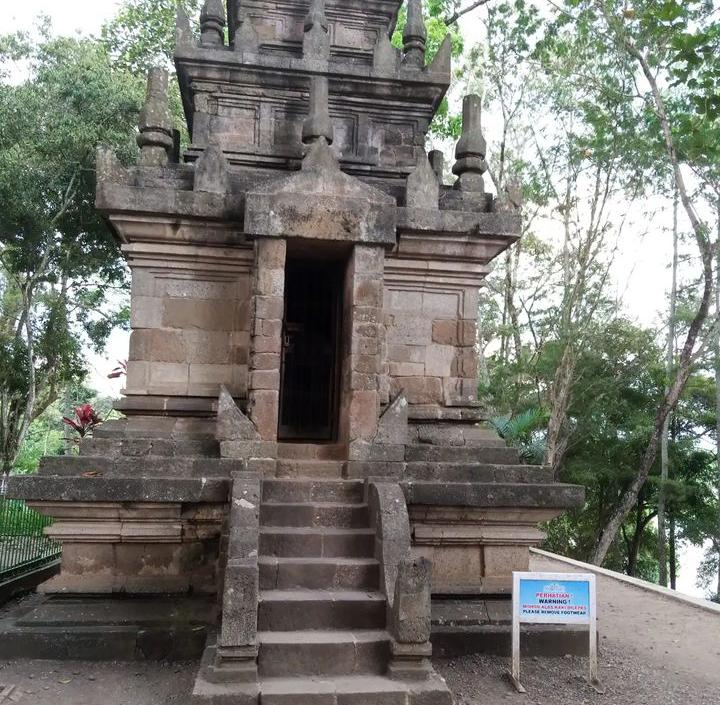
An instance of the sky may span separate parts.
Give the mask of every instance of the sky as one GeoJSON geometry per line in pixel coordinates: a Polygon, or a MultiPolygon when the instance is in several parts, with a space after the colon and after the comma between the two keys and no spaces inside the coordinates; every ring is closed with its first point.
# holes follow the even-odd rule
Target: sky
{"type": "MultiPolygon", "coordinates": [[[[626,232],[619,246],[614,272],[614,284],[617,296],[630,316],[645,325],[657,324],[664,309],[666,293],[669,289],[670,275],[667,265],[671,258],[670,234],[661,228],[659,218],[649,220],[648,232],[626,232]]],[[[46,15],[51,19],[53,31],[57,34],[98,34],[102,24],[114,15],[121,0],[24,0],[20,2],[0,1],[0,26],[3,32],[30,30],[36,26],[40,15],[46,15]]],[[[95,356],[91,361],[90,384],[104,395],[118,397],[122,386],[122,380],[108,380],[106,375],[115,366],[116,360],[127,359],[129,336],[127,332],[115,331],[109,340],[107,356],[95,356]]],[[[701,557],[699,549],[685,552],[682,559],[683,568],[678,586],[681,591],[698,596],[703,594],[695,587],[694,576],[701,557]]],[[[469,43],[479,36],[477,17],[472,13],[462,19],[461,28],[469,43]]],[[[493,124],[487,124],[486,130],[490,151],[493,145],[493,124]]],[[[638,213],[638,220],[642,220],[642,214],[638,213]]]]}

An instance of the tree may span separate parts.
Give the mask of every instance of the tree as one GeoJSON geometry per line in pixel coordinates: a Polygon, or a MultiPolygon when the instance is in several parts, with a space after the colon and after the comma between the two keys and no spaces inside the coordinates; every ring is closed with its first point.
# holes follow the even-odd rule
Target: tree
{"type": "Polygon", "coordinates": [[[693,232],[702,267],[702,292],[679,354],[674,374],[658,407],[652,432],[634,479],[604,529],[593,557],[593,563],[602,564],[623,523],[634,506],[655,462],[665,421],[677,402],[691,374],[694,361],[704,341],[703,335],[710,308],[714,284],[711,230],[698,213],[695,200],[687,182],[686,171],[702,174],[702,169],[709,161],[717,163],[720,102],[717,91],[720,80],[720,62],[717,57],[720,27],[712,7],[701,0],[666,0],[659,8],[655,2],[637,2],[630,13],[625,3],[614,0],[567,0],[568,14],[579,31],[592,33],[598,53],[621,65],[629,63],[636,69],[640,117],[645,117],[649,109],[661,132],[660,148],[653,153],[666,164],[693,232]],[[677,98],[673,100],[664,85],[673,85],[677,98]],[[702,127],[698,134],[693,128],[699,121],[702,127]]]}
{"type": "Polygon", "coordinates": [[[96,147],[103,142],[113,147],[127,163],[135,154],[134,137],[145,81],[129,73],[112,67],[106,48],[92,40],[41,37],[36,43],[23,36],[0,37],[0,65],[3,79],[0,85],[0,213],[0,470],[8,474],[31,424],[53,402],[64,385],[84,378],[86,350],[90,345],[100,350],[112,328],[128,319],[124,299],[113,294],[125,285],[125,270],[116,243],[94,207],[94,170],[96,147]],[[28,68],[28,77],[18,83],[10,80],[28,68]]]}

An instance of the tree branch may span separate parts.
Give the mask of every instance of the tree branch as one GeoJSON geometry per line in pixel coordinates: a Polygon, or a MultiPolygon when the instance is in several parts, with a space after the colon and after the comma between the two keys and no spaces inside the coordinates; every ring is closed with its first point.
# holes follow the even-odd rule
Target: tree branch
{"type": "Polygon", "coordinates": [[[450,17],[446,18],[445,23],[448,27],[457,22],[461,17],[477,8],[488,4],[491,0],[476,0],[464,8],[460,8],[453,13],[450,17]]]}

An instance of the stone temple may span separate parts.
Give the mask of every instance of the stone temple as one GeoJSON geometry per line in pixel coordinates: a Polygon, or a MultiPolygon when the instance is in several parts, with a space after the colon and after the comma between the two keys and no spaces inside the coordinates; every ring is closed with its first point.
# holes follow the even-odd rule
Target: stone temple
{"type": "Polygon", "coordinates": [[[451,80],[449,38],[428,62],[421,0],[409,0],[402,51],[390,44],[401,0],[227,0],[206,0],[198,34],[181,11],[177,23],[175,63],[190,140],[183,154],[168,111],[168,74],[153,69],[139,126],[137,167],[124,168],[110,151],[99,150],[97,201],[132,270],[132,333],[121,420],[106,423],[82,443],[80,456],[46,457],[37,476],[12,478],[10,492],[56,520],[49,531],[64,544],[61,571],[41,588],[47,597],[3,632],[3,654],[30,643],[36,655],[107,658],[203,656],[192,700],[197,703],[450,703],[450,692],[430,664],[431,646],[470,622],[435,619],[446,610],[486,615],[472,624],[481,629],[498,605],[507,605],[512,571],[528,567],[528,548],[544,538],[538,524],[583,501],[580,488],[554,483],[547,468],[521,465],[518,454],[482,424],[487,415],[477,400],[476,324],[479,292],[491,260],[519,238],[521,214],[516,188],[495,197],[484,190],[486,145],[480,128],[480,98],[467,96],[449,185],[441,153],[425,151],[426,132],[451,80]]]}

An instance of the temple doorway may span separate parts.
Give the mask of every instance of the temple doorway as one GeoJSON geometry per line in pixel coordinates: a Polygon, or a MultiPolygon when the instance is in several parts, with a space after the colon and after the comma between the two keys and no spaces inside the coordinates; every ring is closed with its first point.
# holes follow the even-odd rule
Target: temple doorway
{"type": "Polygon", "coordinates": [[[333,259],[309,259],[288,254],[285,278],[285,314],[283,324],[279,422],[278,437],[282,440],[307,441],[332,441],[336,439],[340,377],[340,339],[344,262],[333,259]]]}

